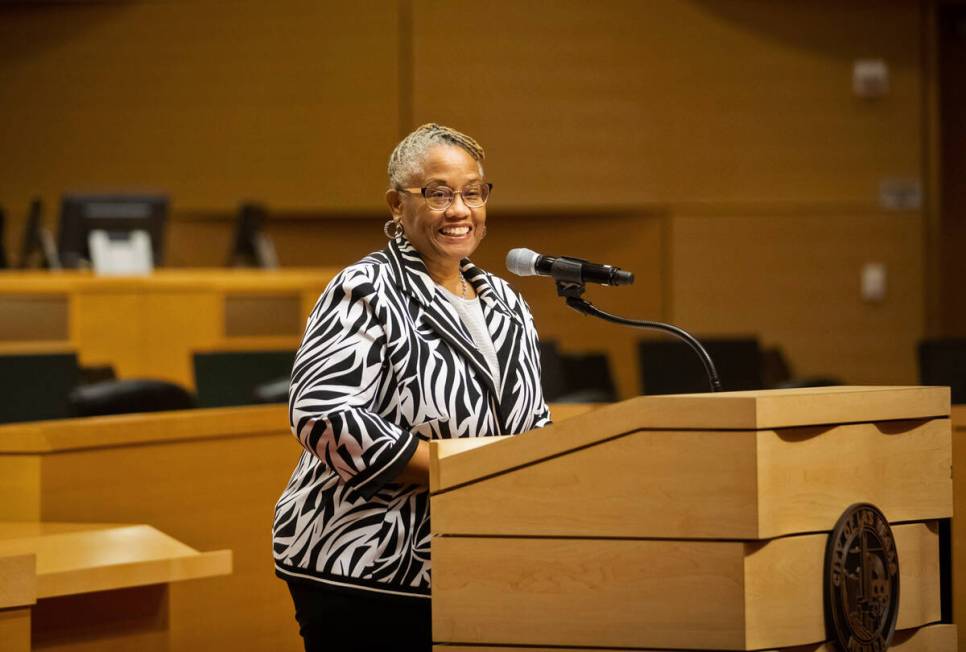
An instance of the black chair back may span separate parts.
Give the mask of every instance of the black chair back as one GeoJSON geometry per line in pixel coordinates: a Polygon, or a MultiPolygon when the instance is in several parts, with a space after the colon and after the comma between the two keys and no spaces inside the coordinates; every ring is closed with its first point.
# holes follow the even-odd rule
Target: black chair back
{"type": "Polygon", "coordinates": [[[608,358],[605,353],[566,353],[562,358],[565,375],[567,382],[567,392],[560,402],[601,403],[617,401],[617,394],[608,358]]]}
{"type": "Polygon", "coordinates": [[[4,209],[0,205],[0,269],[4,269],[9,266],[7,258],[6,247],[6,222],[4,209]]]}
{"type": "Polygon", "coordinates": [[[607,355],[603,353],[561,353],[555,340],[540,341],[541,368],[542,374],[541,378],[544,397],[547,402],[577,403],[592,402],[611,402],[616,400],[616,392],[607,355]]]}
{"type": "Polygon", "coordinates": [[[189,391],[177,384],[165,381],[148,379],[125,379],[121,380],[107,380],[78,386],[70,394],[70,403],[73,414],[80,417],[190,409],[196,406],[195,398],[189,391]]]}
{"type": "Polygon", "coordinates": [[[924,385],[947,386],[951,387],[951,403],[956,404],[966,404],[966,338],[949,338],[924,340],[918,345],[919,382],[924,385]]]}
{"type": "Polygon", "coordinates": [[[5,423],[65,418],[72,416],[68,395],[81,381],[81,374],[75,353],[56,353],[50,354],[0,355],[0,423],[5,423]]]}
{"type": "Polygon", "coordinates": [[[228,351],[197,353],[193,356],[195,382],[200,407],[215,407],[248,405],[265,401],[265,394],[259,389],[267,384],[291,377],[295,354],[295,350],[261,351],[228,351]]]}
{"type": "Polygon", "coordinates": [[[548,402],[555,401],[566,392],[567,387],[563,363],[557,343],[553,339],[539,342],[539,349],[541,361],[541,382],[544,398],[548,402]]]}
{"type": "MultiPolygon", "coordinates": [[[[646,339],[639,342],[638,348],[643,394],[653,395],[685,393],[698,393],[710,391],[708,376],[698,355],[683,341],[646,339]]],[[[761,353],[759,343],[756,337],[699,338],[714,363],[724,391],[732,391],[762,389],[764,385],[761,368],[761,353]]]]}

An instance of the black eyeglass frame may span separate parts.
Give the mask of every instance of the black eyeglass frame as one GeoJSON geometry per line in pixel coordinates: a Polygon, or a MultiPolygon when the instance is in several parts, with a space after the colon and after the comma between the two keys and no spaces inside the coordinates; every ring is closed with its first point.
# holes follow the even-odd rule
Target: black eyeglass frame
{"type": "Polygon", "coordinates": [[[449,209],[455,201],[458,194],[461,197],[465,205],[470,208],[481,208],[486,205],[493,186],[493,182],[484,182],[479,185],[487,188],[485,197],[480,205],[473,205],[467,202],[463,194],[463,189],[457,191],[444,185],[431,186],[427,186],[419,188],[396,188],[397,192],[414,195],[421,195],[431,210],[441,212],[449,209]],[[445,206],[438,208],[433,207],[429,202],[427,195],[428,190],[436,190],[444,187],[452,193],[450,200],[445,206]]]}

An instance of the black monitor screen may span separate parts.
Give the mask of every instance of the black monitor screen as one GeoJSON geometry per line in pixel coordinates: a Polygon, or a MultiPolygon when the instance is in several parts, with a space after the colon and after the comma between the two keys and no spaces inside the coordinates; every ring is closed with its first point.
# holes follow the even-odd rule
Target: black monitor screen
{"type": "Polygon", "coordinates": [[[139,230],[145,231],[150,235],[153,261],[156,266],[162,263],[164,225],[168,210],[168,197],[160,195],[65,195],[62,199],[58,245],[62,265],[70,269],[89,264],[91,257],[88,246],[88,239],[91,232],[101,229],[109,234],[128,233],[139,230]]]}

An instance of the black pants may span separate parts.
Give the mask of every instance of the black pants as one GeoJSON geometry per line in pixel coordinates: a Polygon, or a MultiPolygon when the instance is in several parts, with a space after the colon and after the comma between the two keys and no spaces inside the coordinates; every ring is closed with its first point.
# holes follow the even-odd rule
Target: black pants
{"type": "Polygon", "coordinates": [[[295,615],[305,647],[306,652],[430,652],[432,645],[431,622],[431,601],[427,598],[397,596],[373,592],[338,592],[321,585],[293,582],[288,582],[295,607],[295,615]]]}

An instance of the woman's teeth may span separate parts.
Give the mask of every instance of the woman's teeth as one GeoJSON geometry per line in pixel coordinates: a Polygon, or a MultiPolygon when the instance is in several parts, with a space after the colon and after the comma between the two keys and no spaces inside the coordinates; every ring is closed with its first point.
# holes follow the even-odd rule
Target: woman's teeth
{"type": "Polygon", "coordinates": [[[470,226],[456,226],[444,227],[439,231],[443,234],[449,236],[460,236],[468,234],[470,230],[470,226]]]}

